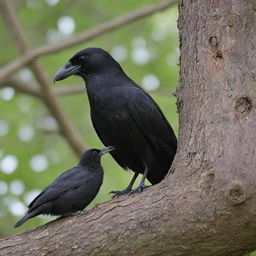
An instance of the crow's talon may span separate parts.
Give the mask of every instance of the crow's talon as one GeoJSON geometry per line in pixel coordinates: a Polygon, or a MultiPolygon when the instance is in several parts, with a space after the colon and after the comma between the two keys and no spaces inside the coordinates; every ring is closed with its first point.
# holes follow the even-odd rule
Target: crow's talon
{"type": "Polygon", "coordinates": [[[129,193],[133,190],[129,189],[124,189],[126,190],[118,191],[110,191],[109,194],[115,194],[111,197],[113,198],[116,198],[122,195],[129,194],[131,194],[129,193]]]}
{"type": "Polygon", "coordinates": [[[142,184],[144,185],[139,185],[137,188],[132,191],[131,190],[129,194],[132,195],[130,194],[140,193],[145,189],[149,187],[151,187],[146,185],[142,184]]]}

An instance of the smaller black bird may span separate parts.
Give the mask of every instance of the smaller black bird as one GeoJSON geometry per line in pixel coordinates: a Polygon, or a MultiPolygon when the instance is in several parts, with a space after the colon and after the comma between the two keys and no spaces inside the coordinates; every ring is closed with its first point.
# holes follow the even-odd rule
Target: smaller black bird
{"type": "Polygon", "coordinates": [[[103,170],[100,163],[101,156],[106,153],[115,149],[114,147],[110,146],[100,150],[96,149],[91,149],[84,152],[78,165],[75,167],[68,170],[62,174],[52,183],[43,190],[30,204],[29,203],[27,214],[14,225],[15,228],[20,226],[29,219],[41,214],[58,215],[68,215],[84,209],[96,196],[103,182],[103,170]]]}

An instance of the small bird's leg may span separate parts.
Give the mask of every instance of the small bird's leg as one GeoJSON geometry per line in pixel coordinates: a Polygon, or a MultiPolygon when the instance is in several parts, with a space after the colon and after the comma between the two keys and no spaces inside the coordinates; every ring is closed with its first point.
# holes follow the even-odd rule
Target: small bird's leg
{"type": "Polygon", "coordinates": [[[63,214],[60,218],[66,218],[67,217],[80,215],[85,212],[84,211],[86,211],[86,210],[83,211],[80,211],[72,212],[63,214]]]}
{"type": "Polygon", "coordinates": [[[112,196],[114,197],[112,198],[117,197],[121,195],[128,194],[131,192],[132,192],[132,187],[135,181],[139,174],[140,173],[135,173],[127,188],[121,191],[112,191],[108,193],[111,194],[115,194],[112,196]]]}
{"type": "Polygon", "coordinates": [[[151,187],[144,184],[144,183],[148,173],[148,168],[146,165],[145,168],[143,176],[139,185],[137,188],[130,192],[130,194],[135,194],[133,193],[141,192],[146,188],[151,187]]]}
{"type": "Polygon", "coordinates": [[[81,215],[86,214],[90,211],[88,210],[81,210],[70,214],[70,216],[77,216],[81,215]]]}

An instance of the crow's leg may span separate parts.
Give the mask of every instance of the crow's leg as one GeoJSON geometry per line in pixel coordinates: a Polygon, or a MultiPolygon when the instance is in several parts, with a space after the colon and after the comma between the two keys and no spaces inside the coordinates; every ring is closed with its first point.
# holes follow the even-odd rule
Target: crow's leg
{"type": "Polygon", "coordinates": [[[146,186],[144,183],[148,173],[148,169],[146,165],[145,168],[143,176],[140,183],[138,187],[130,192],[130,194],[135,194],[133,193],[141,192],[145,189],[151,186],[146,186]]]}
{"type": "Polygon", "coordinates": [[[121,195],[128,194],[132,191],[132,187],[135,181],[139,174],[140,173],[135,173],[133,177],[128,186],[128,187],[121,191],[112,191],[108,193],[111,194],[115,194],[112,196],[114,197],[112,198],[117,197],[121,195]]]}

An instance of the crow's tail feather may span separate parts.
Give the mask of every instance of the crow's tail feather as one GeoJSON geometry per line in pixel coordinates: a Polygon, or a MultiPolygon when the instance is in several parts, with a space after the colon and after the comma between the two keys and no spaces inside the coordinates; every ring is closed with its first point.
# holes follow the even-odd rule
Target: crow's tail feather
{"type": "Polygon", "coordinates": [[[34,217],[40,214],[40,213],[37,209],[33,210],[35,211],[29,212],[14,225],[14,228],[16,228],[20,226],[29,219],[34,217]]]}

